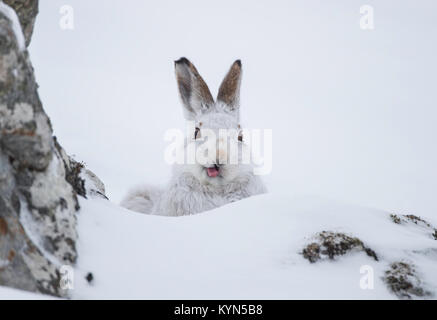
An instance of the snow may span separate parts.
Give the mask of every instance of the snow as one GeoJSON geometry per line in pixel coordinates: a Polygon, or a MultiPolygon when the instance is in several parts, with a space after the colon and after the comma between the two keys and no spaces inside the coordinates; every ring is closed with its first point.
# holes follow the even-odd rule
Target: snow
{"type": "Polygon", "coordinates": [[[10,20],[12,24],[12,28],[16,38],[17,44],[18,47],[21,51],[25,49],[25,43],[24,34],[23,34],[19,20],[14,10],[2,1],[0,1],[0,12],[2,12],[10,20]]]}
{"type": "Polygon", "coordinates": [[[24,291],[0,286],[0,300],[54,300],[55,298],[51,296],[45,295],[29,292],[24,291]]]}
{"type": "Polygon", "coordinates": [[[381,278],[391,262],[402,260],[414,261],[425,285],[433,292],[437,292],[437,274],[435,270],[437,259],[437,242],[419,228],[393,224],[388,212],[356,206],[342,204],[314,197],[294,197],[286,193],[277,193],[253,197],[201,214],[177,218],[145,215],[131,212],[103,199],[80,200],[82,209],[79,219],[79,259],[72,298],[80,299],[321,299],[391,299],[396,298],[387,289],[381,278]],[[376,261],[361,252],[347,254],[334,261],[326,261],[310,264],[301,254],[303,248],[315,233],[323,230],[339,231],[356,236],[377,253],[380,261],[376,261]],[[374,290],[364,290],[360,288],[360,268],[367,265],[374,268],[374,290]],[[84,279],[88,272],[93,272],[94,281],[90,286],[84,279]],[[413,253],[429,249],[428,253],[413,253]]]}
{"type": "Polygon", "coordinates": [[[60,0],[41,1],[30,52],[43,104],[53,123],[55,134],[66,151],[85,163],[105,184],[110,201],[94,198],[80,201],[79,228],[79,259],[72,298],[300,298],[394,299],[380,278],[390,262],[400,259],[413,261],[429,289],[437,293],[436,244],[420,227],[393,224],[388,214],[416,214],[437,227],[437,169],[435,88],[437,45],[427,36],[437,33],[437,2],[425,0],[420,5],[392,0],[367,3],[375,8],[375,30],[363,31],[359,27],[361,1],[347,0],[335,2],[305,1],[209,1],[159,2],[104,0],[74,2],[75,24],[73,31],[58,28],[60,0]],[[184,129],[182,110],[177,93],[173,61],[184,55],[193,62],[214,93],[232,62],[240,57],[243,65],[241,115],[245,128],[273,129],[273,172],[264,178],[271,193],[241,201],[195,216],[174,218],[140,215],[121,208],[117,204],[131,187],[140,183],[162,185],[169,179],[170,168],[164,161],[165,131],[172,128],[184,129]],[[379,255],[378,263],[362,253],[349,254],[338,259],[311,264],[298,253],[314,234],[323,230],[341,231],[358,237],[379,255]],[[360,268],[363,264],[374,267],[375,286],[373,290],[360,289],[360,268]],[[83,278],[91,271],[95,279],[90,286],[83,278]]]}
{"type": "MultiPolygon", "coordinates": [[[[132,212],[97,196],[80,200],[81,210],[79,216],[79,260],[74,272],[74,288],[70,291],[72,299],[395,299],[381,279],[391,262],[398,261],[414,261],[424,287],[431,292],[437,293],[437,274],[435,270],[437,259],[437,242],[429,236],[429,230],[412,225],[399,225],[392,222],[390,213],[375,209],[339,203],[335,201],[314,197],[293,196],[285,192],[262,195],[239,201],[217,209],[197,215],[181,217],[169,217],[146,215],[132,212]],[[351,252],[332,261],[328,260],[310,264],[301,254],[303,247],[311,241],[313,234],[323,230],[339,231],[356,236],[377,253],[379,262],[361,252],[351,252]],[[374,273],[374,289],[361,289],[360,284],[363,274],[359,272],[363,266],[370,266],[374,273]],[[90,271],[94,279],[90,284],[84,279],[90,271]]],[[[45,298],[32,294],[0,288],[0,299],[11,298],[24,299],[45,298]]],[[[435,225],[437,221],[428,221],[435,225]]]]}

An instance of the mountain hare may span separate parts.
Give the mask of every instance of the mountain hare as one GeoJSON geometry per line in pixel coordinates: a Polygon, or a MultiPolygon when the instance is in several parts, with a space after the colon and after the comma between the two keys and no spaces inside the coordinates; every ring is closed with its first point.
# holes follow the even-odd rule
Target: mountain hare
{"type": "Polygon", "coordinates": [[[212,209],[237,200],[267,192],[259,176],[254,175],[252,166],[242,163],[241,156],[243,148],[247,148],[244,143],[239,121],[239,98],[242,69],[240,60],[235,61],[221,84],[217,98],[215,102],[206,84],[192,63],[186,57],[174,62],[178,87],[185,118],[194,123],[192,135],[185,138],[184,147],[186,151],[190,145],[194,144],[197,149],[204,140],[202,136],[208,132],[213,132],[217,138],[214,142],[217,147],[213,152],[208,152],[201,164],[197,158],[190,164],[174,164],[172,177],[166,188],[162,190],[150,187],[140,187],[130,191],[126,197],[121,203],[122,206],[135,211],[152,214],[174,216],[189,215],[212,209]],[[227,145],[235,147],[238,152],[237,160],[232,163],[227,145]],[[235,135],[229,135],[224,138],[217,133],[223,129],[234,131],[235,135]]]}

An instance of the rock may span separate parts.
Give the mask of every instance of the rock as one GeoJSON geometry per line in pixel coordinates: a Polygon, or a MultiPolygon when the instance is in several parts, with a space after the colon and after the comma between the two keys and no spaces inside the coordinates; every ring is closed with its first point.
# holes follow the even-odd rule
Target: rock
{"type": "Polygon", "coordinates": [[[105,187],[103,183],[93,172],[86,168],[84,162],[79,162],[70,157],[66,153],[62,148],[57,141],[56,137],[54,137],[55,146],[62,158],[64,163],[66,174],[66,180],[70,183],[77,194],[87,198],[86,194],[91,195],[95,195],[103,198],[108,200],[105,191],[105,187]]]}
{"type": "Polygon", "coordinates": [[[55,136],[54,138],[55,146],[64,164],[65,176],[67,181],[73,188],[76,193],[86,198],[85,180],[80,177],[81,172],[85,164],[77,162],[67,155],[67,154],[60,145],[55,136]]]}
{"type": "Polygon", "coordinates": [[[88,272],[85,278],[90,285],[92,283],[94,279],[94,278],[93,274],[90,272],[88,272]]]}
{"type": "Polygon", "coordinates": [[[323,231],[316,234],[313,238],[313,242],[307,245],[302,252],[303,256],[312,263],[326,259],[335,259],[336,256],[340,256],[353,251],[362,251],[378,262],[378,258],[375,252],[371,249],[365,246],[360,239],[346,235],[347,234],[328,231],[323,231]]]}
{"type": "Polygon", "coordinates": [[[81,177],[83,177],[85,184],[86,193],[90,195],[97,196],[105,199],[108,200],[108,197],[106,196],[105,187],[103,183],[93,172],[88,169],[84,168],[85,169],[81,171],[81,177]]]}
{"type": "MultiPolygon", "coordinates": [[[[0,8],[0,285],[63,297],[68,296],[68,290],[61,288],[61,267],[74,265],[77,259],[76,240],[77,242],[76,213],[79,209],[78,195],[86,196],[85,181],[81,177],[83,165],[72,160],[53,136],[52,126],[39,98],[33,70],[27,50],[19,47],[16,27],[13,23],[9,8],[0,8]]],[[[37,1],[21,0],[5,0],[17,11],[28,45],[37,12],[37,1]]]]}
{"type": "Polygon", "coordinates": [[[417,230],[422,233],[424,233],[429,237],[435,240],[437,240],[437,229],[425,220],[417,216],[411,214],[409,215],[402,215],[390,214],[390,217],[393,222],[400,225],[413,227],[417,230]]]}
{"type": "Polygon", "coordinates": [[[35,19],[38,13],[38,4],[39,0],[2,0],[9,6],[14,9],[18,16],[24,36],[25,37],[26,47],[30,44],[30,42],[34,27],[35,19]]]}
{"type": "Polygon", "coordinates": [[[431,296],[431,293],[424,289],[422,282],[419,277],[417,273],[416,268],[413,264],[405,261],[399,261],[391,264],[390,269],[386,271],[383,280],[387,284],[389,288],[398,298],[403,299],[411,299],[417,297],[424,298],[422,297],[431,296]]]}

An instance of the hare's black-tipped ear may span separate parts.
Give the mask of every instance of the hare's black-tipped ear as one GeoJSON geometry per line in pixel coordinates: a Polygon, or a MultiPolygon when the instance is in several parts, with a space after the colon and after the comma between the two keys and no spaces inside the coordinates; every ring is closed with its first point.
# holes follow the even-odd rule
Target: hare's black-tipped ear
{"type": "Polygon", "coordinates": [[[217,98],[217,101],[222,101],[228,106],[231,111],[233,111],[239,108],[240,92],[240,87],[242,75],[242,65],[240,60],[236,60],[232,65],[228,73],[224,79],[220,87],[217,98]]]}
{"type": "Polygon", "coordinates": [[[213,98],[208,87],[193,64],[187,59],[183,57],[176,61],[175,62],[175,69],[179,92],[184,108],[184,115],[187,120],[192,120],[198,114],[210,107],[214,102],[213,98]]]}

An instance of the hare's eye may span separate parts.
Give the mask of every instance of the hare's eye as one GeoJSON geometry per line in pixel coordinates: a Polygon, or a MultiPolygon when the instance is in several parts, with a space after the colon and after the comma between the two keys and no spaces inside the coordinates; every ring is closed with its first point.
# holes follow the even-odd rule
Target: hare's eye
{"type": "Polygon", "coordinates": [[[195,130],[194,138],[196,139],[200,137],[200,129],[196,127],[195,130]]]}
{"type": "Polygon", "coordinates": [[[240,132],[238,136],[238,141],[243,142],[243,134],[240,132]]]}

